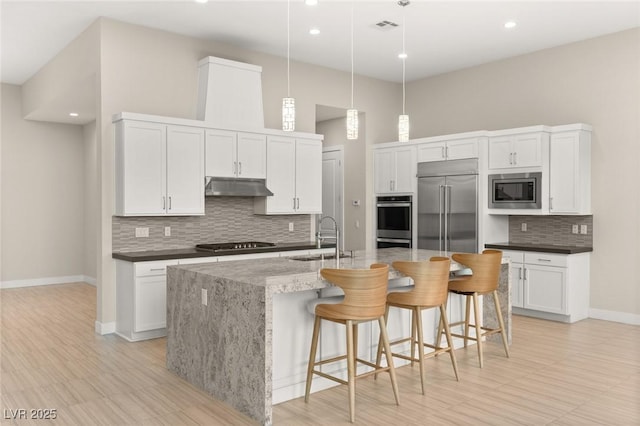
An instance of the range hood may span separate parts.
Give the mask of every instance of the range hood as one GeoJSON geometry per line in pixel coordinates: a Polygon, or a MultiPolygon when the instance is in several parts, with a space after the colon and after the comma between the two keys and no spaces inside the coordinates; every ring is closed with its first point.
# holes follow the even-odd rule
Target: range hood
{"type": "Polygon", "coordinates": [[[215,177],[206,176],[205,179],[205,196],[272,196],[273,194],[266,186],[265,179],[231,178],[215,177]]]}

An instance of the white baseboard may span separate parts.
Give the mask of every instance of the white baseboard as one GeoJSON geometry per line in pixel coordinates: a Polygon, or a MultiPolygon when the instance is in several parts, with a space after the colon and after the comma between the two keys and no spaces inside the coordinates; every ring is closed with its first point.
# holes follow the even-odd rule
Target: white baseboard
{"type": "Polygon", "coordinates": [[[96,320],[95,323],[95,332],[98,334],[103,335],[115,333],[116,329],[116,324],[115,322],[111,322],[103,323],[101,322],[96,320]]]}
{"type": "Polygon", "coordinates": [[[32,279],[10,280],[0,282],[0,288],[3,289],[27,287],[49,285],[70,283],[85,282],[95,286],[95,278],[84,276],[86,275],[75,275],[71,276],[49,277],[32,279]]]}
{"type": "Polygon", "coordinates": [[[636,314],[614,311],[595,309],[591,308],[589,311],[589,317],[591,318],[634,325],[640,325],[640,315],[636,314]]]}

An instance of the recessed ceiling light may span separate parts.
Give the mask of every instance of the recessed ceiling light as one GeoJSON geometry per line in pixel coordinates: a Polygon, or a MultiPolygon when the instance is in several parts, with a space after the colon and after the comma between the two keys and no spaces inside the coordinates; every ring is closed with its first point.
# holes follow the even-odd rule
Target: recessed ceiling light
{"type": "Polygon", "coordinates": [[[317,28],[312,28],[309,30],[309,34],[313,35],[317,35],[320,34],[320,30],[317,28]]]}
{"type": "Polygon", "coordinates": [[[79,114],[75,112],[71,112],[70,114],[69,112],[69,116],[74,117],[78,117],[79,115],[79,114]]]}
{"type": "Polygon", "coordinates": [[[408,55],[405,53],[400,53],[399,55],[398,53],[398,58],[402,59],[406,59],[408,55]]]}
{"type": "Polygon", "coordinates": [[[317,5],[318,1],[319,0],[305,0],[305,4],[311,6],[317,5]]]}
{"type": "Polygon", "coordinates": [[[507,21],[504,25],[504,26],[506,29],[510,29],[516,27],[516,25],[517,25],[515,21],[507,21]]]}

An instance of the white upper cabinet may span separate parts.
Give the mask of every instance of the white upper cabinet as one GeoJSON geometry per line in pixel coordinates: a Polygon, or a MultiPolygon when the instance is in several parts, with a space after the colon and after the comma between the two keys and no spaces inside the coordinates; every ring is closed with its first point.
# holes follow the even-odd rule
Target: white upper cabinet
{"type": "Polygon", "coordinates": [[[115,134],[116,166],[116,215],[125,216],[198,215],[204,215],[204,129],[186,126],[176,126],[159,123],[130,120],[118,120],[116,124],[115,134]]]}
{"type": "Polygon", "coordinates": [[[374,149],[374,189],[377,194],[392,193],[414,193],[416,184],[416,158],[414,146],[399,147],[374,149]]]}
{"type": "Polygon", "coordinates": [[[206,175],[218,177],[266,178],[266,138],[265,134],[236,132],[216,129],[206,129],[206,175]]]}
{"type": "Polygon", "coordinates": [[[542,167],[545,152],[544,145],[549,139],[548,133],[544,132],[533,132],[533,133],[493,136],[489,138],[489,169],[529,168],[530,167],[542,167]]]}
{"type": "Polygon", "coordinates": [[[422,143],[417,145],[417,163],[424,162],[450,160],[472,158],[478,158],[478,138],[470,138],[468,139],[459,139],[447,141],[428,142],[422,143]]]}
{"type": "Polygon", "coordinates": [[[256,214],[320,214],[322,210],[322,144],[320,140],[309,139],[281,136],[267,136],[267,162],[266,185],[275,195],[267,197],[256,197],[254,205],[256,214]]]}
{"type": "Polygon", "coordinates": [[[569,130],[556,132],[551,135],[550,148],[550,161],[549,172],[550,176],[549,203],[549,209],[551,214],[591,214],[590,188],[591,140],[590,132],[586,130],[569,130]]]}

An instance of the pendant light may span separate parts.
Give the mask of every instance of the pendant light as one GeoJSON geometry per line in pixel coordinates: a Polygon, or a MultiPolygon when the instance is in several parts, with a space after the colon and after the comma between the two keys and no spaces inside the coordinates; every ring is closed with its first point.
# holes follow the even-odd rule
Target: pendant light
{"type": "Polygon", "coordinates": [[[351,108],[347,110],[346,127],[347,125],[347,140],[354,140],[358,139],[358,129],[359,125],[358,120],[358,110],[354,108],[354,37],[354,3],[352,0],[351,11],[351,35],[350,33],[351,41],[351,108]]]}
{"type": "Polygon", "coordinates": [[[405,48],[405,38],[406,16],[404,9],[411,2],[407,0],[402,0],[397,2],[403,9],[402,43],[402,53],[399,55],[402,60],[402,115],[399,116],[398,125],[398,141],[405,142],[409,140],[409,116],[405,114],[405,101],[406,99],[405,82],[406,60],[407,56],[405,48]]]}
{"type": "Polygon", "coordinates": [[[290,0],[287,0],[287,97],[283,98],[282,107],[282,127],[283,131],[295,131],[295,99],[290,96],[290,0]]]}

